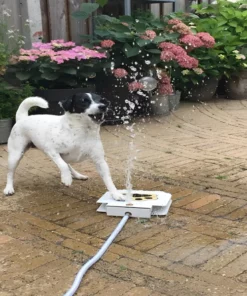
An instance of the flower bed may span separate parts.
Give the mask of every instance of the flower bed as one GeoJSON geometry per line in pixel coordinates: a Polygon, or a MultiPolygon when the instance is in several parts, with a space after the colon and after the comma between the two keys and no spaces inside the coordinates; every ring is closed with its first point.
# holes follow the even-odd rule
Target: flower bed
{"type": "Polygon", "coordinates": [[[32,85],[38,88],[42,87],[48,89],[79,87],[86,85],[88,81],[96,76],[96,72],[100,70],[105,65],[102,61],[106,59],[106,54],[95,49],[90,49],[83,46],[78,46],[73,42],[64,42],[64,40],[53,40],[49,43],[33,43],[33,48],[29,50],[21,49],[19,56],[12,58],[12,64],[11,69],[12,71],[20,81],[27,81],[32,85]]]}

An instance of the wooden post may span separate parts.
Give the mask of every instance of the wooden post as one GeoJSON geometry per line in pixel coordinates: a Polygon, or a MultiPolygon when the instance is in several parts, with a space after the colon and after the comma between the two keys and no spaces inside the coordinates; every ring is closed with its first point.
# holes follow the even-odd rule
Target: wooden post
{"type": "Polygon", "coordinates": [[[57,1],[52,0],[48,0],[48,7],[50,22],[51,33],[50,38],[53,39],[64,39],[65,41],[69,40],[68,25],[68,14],[66,0],[55,0],[57,1]]]}
{"type": "Polygon", "coordinates": [[[78,10],[79,10],[80,6],[83,2],[86,2],[83,0],[69,0],[69,7],[68,12],[69,16],[70,28],[70,34],[71,40],[72,40],[78,44],[82,43],[81,42],[81,38],[80,35],[83,35],[88,34],[88,22],[89,21],[85,20],[84,21],[76,19],[71,16],[72,13],[78,10]]]}
{"type": "Polygon", "coordinates": [[[47,0],[40,0],[41,12],[42,20],[43,38],[45,42],[49,42],[51,40],[50,35],[50,22],[49,15],[48,4],[47,0]]]}

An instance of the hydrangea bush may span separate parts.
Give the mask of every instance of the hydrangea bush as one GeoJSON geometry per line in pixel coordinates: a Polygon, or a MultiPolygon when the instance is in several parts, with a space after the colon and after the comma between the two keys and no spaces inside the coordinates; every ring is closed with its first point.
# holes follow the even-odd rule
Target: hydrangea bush
{"type": "Polygon", "coordinates": [[[215,38],[216,42],[215,50],[216,48],[224,73],[229,78],[233,73],[237,73],[242,70],[247,69],[247,63],[246,59],[247,51],[247,0],[232,1],[218,0],[209,5],[194,5],[195,12],[199,17],[194,21],[199,30],[206,30],[215,38]]]}
{"type": "Polygon", "coordinates": [[[98,43],[106,52],[111,62],[111,73],[119,79],[127,79],[130,92],[141,90],[144,86],[137,81],[142,77],[150,75],[150,70],[158,80],[158,92],[161,94],[170,94],[174,93],[173,86],[177,77],[182,76],[182,72],[190,70],[201,79],[203,75],[204,71],[200,66],[200,64],[195,53],[198,49],[203,50],[204,55],[214,46],[215,42],[213,37],[206,32],[195,32],[195,30],[178,19],[160,20],[152,17],[148,20],[146,19],[124,16],[117,18],[102,15],[97,17],[96,40],[92,44],[98,43]]]}
{"type": "Polygon", "coordinates": [[[32,85],[36,87],[42,87],[50,89],[53,88],[81,87],[88,83],[89,80],[95,77],[97,72],[103,67],[105,67],[106,58],[106,54],[95,49],[90,49],[83,46],[78,46],[73,42],[64,42],[64,40],[53,40],[49,43],[40,43],[42,42],[33,43],[33,48],[29,50],[21,49],[18,56],[13,56],[12,61],[11,70],[20,81],[28,81],[32,85]]]}

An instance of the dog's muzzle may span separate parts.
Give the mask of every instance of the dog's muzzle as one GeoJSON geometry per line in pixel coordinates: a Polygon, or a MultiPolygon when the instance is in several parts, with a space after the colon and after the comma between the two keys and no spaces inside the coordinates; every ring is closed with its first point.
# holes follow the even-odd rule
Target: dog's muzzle
{"type": "Polygon", "coordinates": [[[102,123],[104,120],[105,113],[107,113],[108,109],[107,105],[103,104],[100,104],[98,107],[98,113],[96,114],[92,114],[88,116],[94,121],[98,123],[102,123]]]}

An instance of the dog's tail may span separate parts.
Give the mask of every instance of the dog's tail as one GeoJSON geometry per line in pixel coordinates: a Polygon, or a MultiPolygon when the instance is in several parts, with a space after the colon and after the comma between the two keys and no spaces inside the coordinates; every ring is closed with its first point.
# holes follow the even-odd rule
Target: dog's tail
{"type": "Polygon", "coordinates": [[[28,116],[28,112],[30,108],[36,106],[41,108],[45,108],[45,109],[49,107],[48,102],[40,97],[28,97],[30,98],[26,98],[20,105],[17,111],[16,116],[16,121],[17,121],[28,116]]]}

